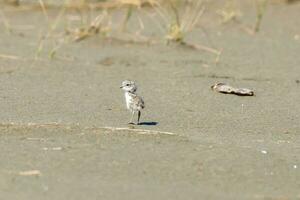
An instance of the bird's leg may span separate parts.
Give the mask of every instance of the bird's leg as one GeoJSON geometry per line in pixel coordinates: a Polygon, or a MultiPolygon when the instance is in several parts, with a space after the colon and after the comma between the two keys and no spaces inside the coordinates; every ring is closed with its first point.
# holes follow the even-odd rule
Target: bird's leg
{"type": "Polygon", "coordinates": [[[132,111],[132,114],[129,124],[134,124],[133,121],[134,116],[135,112],[136,111],[132,111]]]}
{"type": "Polygon", "coordinates": [[[140,118],[141,114],[141,111],[138,111],[138,119],[137,124],[139,125],[140,118]]]}

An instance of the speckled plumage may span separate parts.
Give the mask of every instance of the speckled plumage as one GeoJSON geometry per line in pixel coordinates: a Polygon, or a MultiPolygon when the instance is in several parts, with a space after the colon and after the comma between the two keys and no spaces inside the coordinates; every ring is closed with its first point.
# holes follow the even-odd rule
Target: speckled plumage
{"type": "Polygon", "coordinates": [[[121,87],[125,92],[126,107],[131,111],[132,115],[131,119],[129,123],[132,124],[134,123],[132,122],[135,112],[139,113],[138,114],[138,119],[137,124],[139,124],[139,122],[141,114],[141,110],[145,108],[145,104],[142,98],[136,94],[137,88],[135,82],[129,80],[125,80],[124,82],[123,80],[121,87]]]}

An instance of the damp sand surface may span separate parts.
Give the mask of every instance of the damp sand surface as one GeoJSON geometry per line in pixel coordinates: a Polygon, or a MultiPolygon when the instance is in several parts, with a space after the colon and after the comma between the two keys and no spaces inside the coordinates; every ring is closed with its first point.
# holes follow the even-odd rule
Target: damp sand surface
{"type": "MultiPolygon", "coordinates": [[[[35,58],[41,35],[45,34],[48,28],[41,11],[4,9],[5,15],[11,25],[12,32],[0,25],[0,157],[0,197],[6,199],[190,199],[300,199],[300,145],[300,103],[300,65],[300,28],[300,4],[288,5],[270,5],[263,22],[261,32],[255,35],[249,35],[237,24],[220,25],[216,15],[212,14],[201,20],[205,33],[198,27],[186,37],[187,41],[223,49],[220,62],[215,64],[215,56],[209,53],[172,45],[166,46],[162,43],[148,44],[112,39],[106,40],[100,37],[92,37],[77,43],[70,43],[63,46],[52,59],[47,58],[53,41],[47,40],[39,57],[35,58]],[[139,86],[138,92],[145,98],[146,108],[142,115],[143,125],[132,128],[126,124],[131,117],[125,107],[123,92],[118,88],[124,78],[136,80],[139,86]],[[253,89],[256,96],[242,97],[214,92],[209,87],[217,82],[224,82],[236,87],[253,89]]],[[[244,24],[253,24],[252,9],[245,7],[244,24]]],[[[54,10],[48,12],[51,20],[59,12],[54,10]]]]}

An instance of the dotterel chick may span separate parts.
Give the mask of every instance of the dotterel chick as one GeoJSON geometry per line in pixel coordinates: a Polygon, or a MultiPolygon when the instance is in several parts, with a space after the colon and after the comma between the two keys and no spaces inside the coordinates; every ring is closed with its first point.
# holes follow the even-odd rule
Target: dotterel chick
{"type": "Polygon", "coordinates": [[[123,80],[121,87],[119,87],[125,91],[125,97],[127,109],[129,109],[130,110],[132,114],[129,124],[134,124],[133,121],[134,116],[137,111],[138,114],[138,118],[137,123],[139,126],[139,123],[141,115],[141,110],[145,108],[145,104],[142,98],[136,94],[137,88],[137,87],[134,81],[126,80],[124,82],[123,80]]]}

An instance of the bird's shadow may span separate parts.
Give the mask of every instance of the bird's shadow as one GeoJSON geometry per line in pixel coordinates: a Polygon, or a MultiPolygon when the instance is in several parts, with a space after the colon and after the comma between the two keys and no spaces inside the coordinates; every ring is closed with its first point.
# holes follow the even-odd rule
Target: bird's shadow
{"type": "Polygon", "coordinates": [[[137,125],[153,126],[154,126],[158,124],[158,122],[141,122],[137,125]]]}

